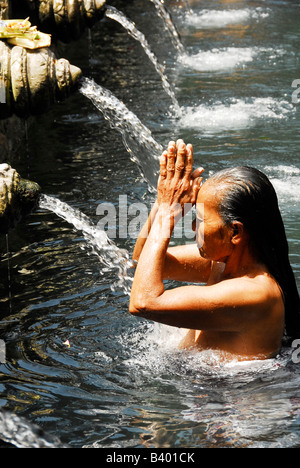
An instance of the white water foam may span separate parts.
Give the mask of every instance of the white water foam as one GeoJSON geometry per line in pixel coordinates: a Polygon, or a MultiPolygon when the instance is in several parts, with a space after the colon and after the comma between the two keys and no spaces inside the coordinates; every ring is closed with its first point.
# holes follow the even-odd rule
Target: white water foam
{"type": "Polygon", "coordinates": [[[0,428],[1,440],[11,444],[11,448],[22,448],[20,449],[29,448],[68,448],[68,446],[64,444],[55,436],[44,432],[42,428],[22,417],[7,411],[0,411],[0,428]]]}
{"type": "Polygon", "coordinates": [[[275,50],[271,48],[247,47],[242,48],[236,47],[228,47],[219,49],[215,48],[207,51],[200,51],[196,54],[192,55],[185,54],[179,57],[179,61],[186,67],[203,72],[210,72],[231,70],[238,67],[242,67],[265,54],[266,54],[266,61],[277,59],[276,58],[284,55],[285,51],[281,49],[275,50]]]}
{"type": "Polygon", "coordinates": [[[218,49],[213,49],[209,51],[200,51],[196,54],[192,55],[185,54],[179,58],[180,62],[186,67],[203,72],[225,70],[234,68],[253,61],[255,55],[257,54],[254,48],[240,48],[228,47],[230,48],[218,49]]]}
{"type": "Polygon", "coordinates": [[[179,349],[179,345],[186,333],[186,330],[176,328],[165,325],[155,323],[146,330],[143,327],[139,333],[136,329],[134,335],[123,337],[124,343],[133,350],[132,355],[126,362],[129,367],[140,368],[144,370],[149,369],[159,374],[165,372],[177,373],[181,374],[191,373],[195,376],[197,375],[215,377],[231,377],[236,375],[245,376],[251,378],[256,377],[259,372],[266,372],[275,371],[280,367],[285,367],[290,357],[290,352],[283,352],[278,357],[264,360],[254,359],[246,361],[240,361],[233,356],[223,352],[211,349],[202,351],[189,349],[185,350],[179,349]]]}
{"type": "Polygon", "coordinates": [[[182,128],[187,128],[199,130],[209,134],[219,132],[226,130],[231,130],[247,128],[256,125],[259,121],[272,120],[282,120],[288,118],[291,114],[295,113],[295,108],[288,101],[276,99],[270,97],[265,98],[232,99],[222,102],[217,102],[211,105],[205,104],[201,104],[196,107],[187,107],[183,112],[183,116],[179,121],[178,125],[182,128]]]}
{"type": "Polygon", "coordinates": [[[270,10],[262,7],[258,7],[254,9],[249,8],[241,9],[217,10],[203,10],[199,13],[194,12],[193,14],[187,13],[185,20],[186,24],[194,27],[200,29],[223,28],[232,25],[241,24],[254,20],[258,21],[267,18],[270,14],[270,10]]]}
{"type": "Polygon", "coordinates": [[[292,205],[298,206],[300,199],[300,168],[293,166],[280,165],[275,168],[271,166],[267,166],[263,168],[264,172],[269,176],[272,183],[278,195],[280,203],[287,203],[289,207],[289,210],[292,205]]]}

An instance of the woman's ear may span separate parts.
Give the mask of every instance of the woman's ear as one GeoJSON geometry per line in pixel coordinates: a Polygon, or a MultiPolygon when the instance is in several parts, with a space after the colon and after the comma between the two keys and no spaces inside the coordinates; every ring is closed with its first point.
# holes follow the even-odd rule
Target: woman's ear
{"type": "Polygon", "coordinates": [[[232,224],[232,240],[231,238],[232,243],[236,245],[240,243],[243,237],[244,231],[244,227],[242,223],[237,221],[234,221],[232,224]]]}

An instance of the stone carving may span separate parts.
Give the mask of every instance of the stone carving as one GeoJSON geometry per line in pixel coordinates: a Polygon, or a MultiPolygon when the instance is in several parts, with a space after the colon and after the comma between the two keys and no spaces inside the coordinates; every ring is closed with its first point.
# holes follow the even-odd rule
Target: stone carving
{"type": "Polygon", "coordinates": [[[45,112],[55,103],[68,97],[77,85],[81,77],[82,73],[80,69],[72,65],[66,59],[61,59],[57,60],[54,53],[49,48],[45,48],[34,50],[30,50],[17,46],[12,47],[4,41],[0,41],[0,79],[1,93],[0,118],[5,118],[13,114],[23,117],[40,114],[45,112]]]}
{"type": "Polygon", "coordinates": [[[38,26],[38,28],[44,32],[50,33],[54,36],[65,42],[78,39],[82,34],[86,27],[92,27],[97,21],[103,17],[105,10],[105,6],[106,0],[9,0],[11,13],[13,18],[25,17],[30,17],[30,21],[38,26]]]}
{"type": "Polygon", "coordinates": [[[6,163],[4,164],[0,164],[0,234],[5,234],[17,224],[23,216],[31,212],[37,205],[40,194],[40,188],[38,184],[22,179],[18,173],[6,163]]]}

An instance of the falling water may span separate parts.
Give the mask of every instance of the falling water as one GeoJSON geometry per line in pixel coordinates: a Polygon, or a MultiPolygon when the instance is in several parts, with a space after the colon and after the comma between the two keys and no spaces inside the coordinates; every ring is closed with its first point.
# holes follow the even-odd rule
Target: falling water
{"type": "Polygon", "coordinates": [[[12,298],[11,279],[11,270],[10,259],[9,240],[9,235],[7,232],[6,237],[6,242],[7,258],[8,276],[8,285],[9,303],[9,308],[11,314],[12,312],[12,298]]]}
{"type": "Polygon", "coordinates": [[[124,144],[130,154],[131,160],[138,164],[143,177],[147,180],[150,192],[155,190],[157,182],[159,165],[158,164],[158,159],[163,150],[162,146],[156,142],[152,136],[151,131],[139,120],[137,116],[126,107],[124,103],[119,100],[108,90],[97,84],[92,80],[88,78],[83,78],[80,92],[91,100],[97,109],[101,111],[112,127],[120,132],[122,136],[124,144]]]}
{"type": "Polygon", "coordinates": [[[57,437],[47,433],[40,427],[17,415],[7,411],[0,411],[0,428],[1,440],[14,447],[21,448],[68,448],[57,437]]]}
{"type": "Polygon", "coordinates": [[[155,6],[158,12],[158,15],[163,19],[167,29],[169,32],[171,36],[174,46],[179,53],[184,53],[185,49],[181,41],[180,36],[174,23],[170,14],[166,8],[161,1],[162,0],[150,0],[155,6]]]}
{"type": "Polygon", "coordinates": [[[203,29],[224,28],[230,26],[243,24],[252,21],[257,22],[255,21],[263,20],[269,17],[272,11],[268,8],[262,7],[250,8],[224,9],[201,9],[201,12],[191,12],[186,15],[186,23],[198,29],[203,29]]]}
{"type": "Polygon", "coordinates": [[[153,52],[152,52],[144,34],[139,31],[136,27],[134,23],[130,20],[121,12],[114,7],[108,6],[106,10],[106,15],[107,17],[116,21],[121,24],[134,39],[140,42],[147,55],[153,64],[157,72],[161,78],[164,89],[171,99],[176,113],[180,116],[181,112],[180,107],[174,93],[168,80],[164,72],[164,67],[159,63],[157,58],[153,52]]]}
{"type": "MultiPolygon", "coordinates": [[[[142,175],[147,180],[150,191],[154,191],[156,186],[158,174],[158,159],[163,150],[162,146],[157,143],[152,136],[151,131],[139,120],[137,116],[126,107],[124,103],[117,99],[112,93],[96,83],[91,79],[83,78],[80,92],[91,100],[109,122],[112,128],[116,129],[121,133],[124,143],[134,162],[138,164],[142,175]]],[[[123,249],[119,249],[107,235],[105,231],[94,225],[86,215],[58,199],[42,194],[39,203],[40,208],[49,210],[65,220],[83,233],[85,239],[92,248],[93,253],[97,255],[101,263],[110,270],[116,270],[118,281],[111,287],[121,289],[124,293],[130,294],[132,280],[129,273],[132,264],[129,258],[129,253],[123,249]]]]}
{"type": "Polygon", "coordinates": [[[126,294],[130,294],[131,282],[128,272],[132,265],[130,262],[128,252],[124,249],[119,249],[103,230],[94,225],[88,217],[80,211],[73,208],[59,199],[42,194],[39,201],[40,208],[49,210],[66,221],[74,226],[77,230],[82,232],[85,239],[92,248],[93,253],[97,255],[101,263],[110,270],[116,270],[118,281],[112,287],[112,289],[120,288],[126,294]]]}
{"type": "Polygon", "coordinates": [[[184,0],[185,7],[187,12],[188,12],[189,15],[193,14],[193,11],[190,5],[190,4],[189,0],[184,0]]]}

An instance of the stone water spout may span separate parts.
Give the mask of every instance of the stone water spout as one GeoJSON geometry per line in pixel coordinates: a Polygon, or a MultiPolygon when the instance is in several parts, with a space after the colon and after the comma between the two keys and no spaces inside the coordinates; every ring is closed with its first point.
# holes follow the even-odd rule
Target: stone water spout
{"type": "Polygon", "coordinates": [[[37,207],[40,194],[40,189],[39,185],[21,178],[17,171],[7,164],[0,164],[0,234],[5,234],[17,224],[23,216],[27,215],[37,207]]]}
{"type": "Polygon", "coordinates": [[[64,42],[68,42],[78,39],[82,34],[86,27],[90,28],[104,16],[106,0],[41,0],[37,1],[29,0],[6,0],[9,4],[11,17],[17,18],[30,16],[30,20],[35,24],[43,31],[51,34],[64,42]]]}
{"type": "Polygon", "coordinates": [[[0,119],[4,119],[13,114],[15,114],[20,117],[26,117],[30,115],[37,115],[46,112],[54,104],[67,98],[75,88],[81,77],[81,70],[74,66],[64,59],[57,59],[54,53],[48,48],[34,50],[30,50],[17,46],[12,47],[4,41],[0,41],[0,56],[1,94],[0,119]]]}

